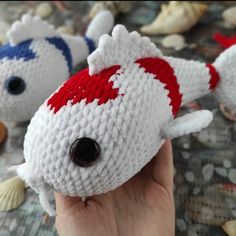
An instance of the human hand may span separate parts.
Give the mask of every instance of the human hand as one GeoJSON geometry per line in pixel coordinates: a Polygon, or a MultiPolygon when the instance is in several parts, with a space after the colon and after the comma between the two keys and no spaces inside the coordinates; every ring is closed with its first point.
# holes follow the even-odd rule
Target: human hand
{"type": "Polygon", "coordinates": [[[175,228],[175,212],[173,192],[173,160],[171,143],[167,140],[155,157],[136,175],[127,182],[115,190],[104,194],[92,197],[88,197],[84,203],[79,197],[74,197],[64,196],[59,193],[55,193],[56,203],[56,227],[60,236],[119,236],[173,236],[175,228]]]}

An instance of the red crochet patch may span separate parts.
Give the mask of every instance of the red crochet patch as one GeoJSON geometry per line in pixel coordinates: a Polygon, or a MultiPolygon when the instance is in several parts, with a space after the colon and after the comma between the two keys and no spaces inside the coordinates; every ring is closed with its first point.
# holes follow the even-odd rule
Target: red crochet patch
{"type": "Polygon", "coordinates": [[[206,64],[206,66],[209,70],[210,76],[211,77],[209,82],[209,86],[210,90],[214,90],[217,86],[220,80],[219,74],[218,73],[215,68],[212,64],[206,64]]]}
{"type": "Polygon", "coordinates": [[[109,99],[115,99],[118,95],[119,88],[113,89],[113,81],[109,81],[110,77],[115,74],[120,67],[119,65],[115,65],[111,67],[103,70],[98,74],[90,76],[88,68],[81,71],[72,76],[69,80],[65,82],[63,86],[48,100],[47,104],[51,110],[53,109],[55,113],[59,111],[62,107],[66,105],[68,101],[72,101],[72,105],[78,103],[85,98],[87,104],[92,102],[96,99],[98,99],[98,105],[106,103],[109,99]]]}
{"type": "Polygon", "coordinates": [[[236,37],[235,35],[230,37],[224,35],[220,33],[216,33],[213,35],[213,39],[225,49],[231,47],[231,46],[236,44],[236,37]]]}
{"type": "Polygon", "coordinates": [[[144,68],[146,73],[147,72],[153,74],[154,74],[155,78],[165,85],[165,90],[166,88],[169,92],[168,96],[171,100],[170,104],[172,107],[172,112],[174,116],[176,115],[180,107],[182,99],[182,95],[179,90],[179,84],[177,83],[177,79],[175,75],[174,76],[174,71],[172,67],[169,64],[169,63],[164,60],[160,58],[141,58],[135,62],[141,65],[139,66],[144,68]]]}

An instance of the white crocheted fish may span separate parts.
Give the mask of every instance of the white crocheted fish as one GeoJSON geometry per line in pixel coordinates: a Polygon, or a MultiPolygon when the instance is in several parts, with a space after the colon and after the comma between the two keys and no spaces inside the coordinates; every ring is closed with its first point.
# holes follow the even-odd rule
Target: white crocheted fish
{"type": "Polygon", "coordinates": [[[220,55],[214,64],[209,64],[170,57],[165,57],[147,37],[142,37],[136,32],[128,33],[124,26],[118,25],[113,29],[112,37],[105,35],[100,38],[98,49],[93,52],[88,58],[89,68],[81,71],[74,75],[59,88],[40,108],[31,121],[25,139],[24,147],[25,163],[17,167],[17,172],[39,195],[40,201],[43,207],[50,215],[55,214],[46,197],[49,188],[67,195],[85,197],[106,192],[115,189],[133,176],[152,159],[165,140],[198,131],[207,126],[212,121],[212,113],[208,111],[198,111],[175,119],[176,114],[181,106],[214,90],[218,98],[229,108],[236,108],[236,70],[234,58],[236,58],[236,46],[230,48],[220,55]]]}
{"type": "Polygon", "coordinates": [[[47,97],[64,81],[68,78],[74,66],[85,60],[90,53],[95,50],[99,37],[105,33],[109,33],[113,26],[113,15],[108,11],[103,11],[98,14],[91,23],[84,37],[76,36],[61,35],[56,32],[55,28],[39,18],[28,15],[23,15],[21,21],[16,21],[12,26],[7,35],[10,43],[0,47],[0,82],[1,86],[0,91],[0,119],[9,122],[20,122],[29,120],[47,97]]]}

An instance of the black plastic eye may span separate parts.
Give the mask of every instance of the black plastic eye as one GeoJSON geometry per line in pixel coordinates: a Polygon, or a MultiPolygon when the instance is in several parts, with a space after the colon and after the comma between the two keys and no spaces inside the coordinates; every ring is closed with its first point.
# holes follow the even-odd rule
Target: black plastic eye
{"type": "Polygon", "coordinates": [[[10,77],[6,80],[4,85],[6,90],[7,90],[7,92],[13,95],[18,95],[24,92],[24,91],[26,87],[26,85],[23,79],[17,76],[12,76],[10,77]]]}
{"type": "Polygon", "coordinates": [[[93,165],[97,160],[100,156],[100,148],[96,141],[93,140],[93,139],[85,137],[77,139],[73,142],[70,148],[70,157],[73,162],[77,165],[81,167],[89,167],[93,165]]]}

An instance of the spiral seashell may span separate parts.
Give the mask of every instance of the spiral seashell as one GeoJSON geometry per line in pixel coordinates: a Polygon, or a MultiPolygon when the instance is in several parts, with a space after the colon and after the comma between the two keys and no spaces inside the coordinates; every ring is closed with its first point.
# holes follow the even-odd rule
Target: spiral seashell
{"type": "Polygon", "coordinates": [[[225,10],[222,14],[222,16],[225,22],[232,26],[236,27],[236,6],[232,7],[231,7],[225,10]]]}
{"type": "Polygon", "coordinates": [[[118,15],[120,13],[125,13],[129,11],[131,6],[131,3],[128,1],[97,1],[93,6],[90,11],[89,16],[91,18],[95,17],[95,15],[99,12],[103,10],[110,10],[114,16],[118,15]]]}
{"type": "Polygon", "coordinates": [[[206,4],[199,3],[185,2],[172,1],[167,5],[162,5],[161,7],[161,11],[158,15],[156,19],[150,24],[142,27],[141,30],[142,33],[153,35],[158,34],[170,34],[179,33],[187,31],[198,22],[202,15],[206,12],[207,8],[206,4]]]}
{"type": "Polygon", "coordinates": [[[25,198],[25,183],[18,177],[13,177],[1,183],[0,184],[0,211],[8,211],[16,208],[22,204],[24,202],[25,198]]]}

